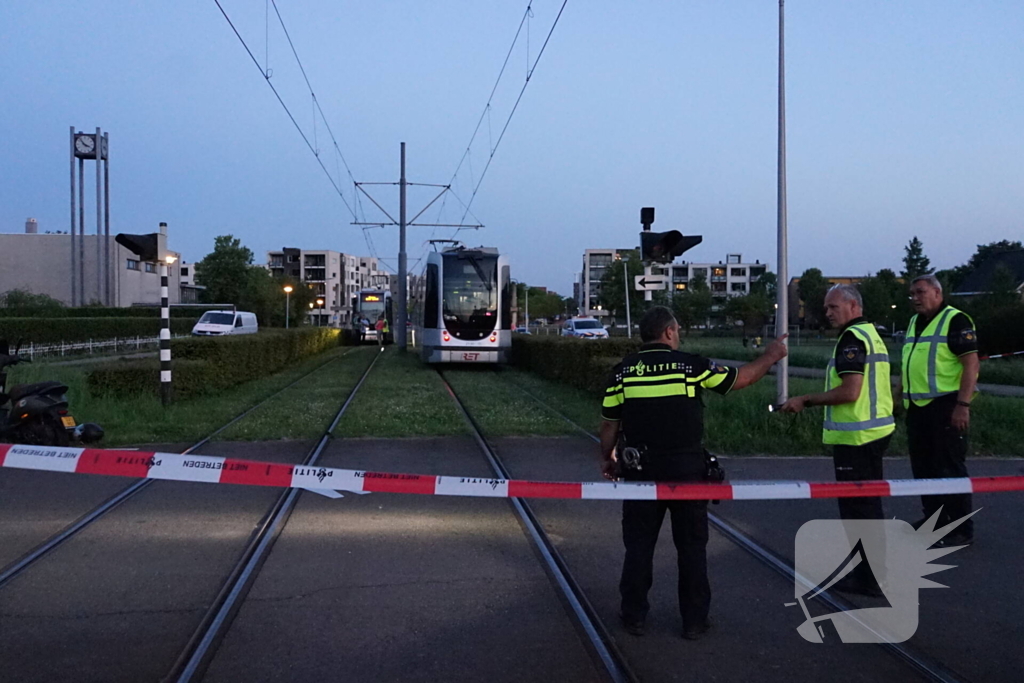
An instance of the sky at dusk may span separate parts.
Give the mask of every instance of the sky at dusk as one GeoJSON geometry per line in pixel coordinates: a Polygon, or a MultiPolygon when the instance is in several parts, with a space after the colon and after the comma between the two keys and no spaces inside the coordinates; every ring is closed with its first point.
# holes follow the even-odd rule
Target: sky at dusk
{"type": "MultiPolygon", "coordinates": [[[[526,0],[276,1],[325,119],[318,113],[272,6],[265,1],[220,0],[259,64],[257,68],[213,0],[166,2],[7,0],[0,5],[0,232],[21,232],[27,217],[38,218],[41,231],[69,229],[69,126],[92,132],[98,125],[111,135],[111,220],[113,232],[153,232],[161,220],[170,224],[170,246],[194,262],[212,249],[214,236],[233,233],[258,255],[285,246],[378,255],[396,269],[397,228],[362,230],[351,222],[387,220],[365,196],[359,199],[325,128],[329,126],[357,182],[397,182],[400,142],[406,142],[409,181],[452,185],[454,191],[421,215],[420,222],[459,223],[472,197],[469,221],[487,226],[457,235],[469,245],[495,246],[509,254],[516,278],[569,295],[585,248],[632,247],[638,240],[640,206],[656,206],[658,228],[704,235],[704,243],[686,255],[692,261],[716,261],[736,252],[776,267],[777,0],[677,0],[624,2],[569,0],[474,198],[473,190],[563,1],[535,0],[487,113],[484,107],[526,9],[526,0]],[[332,177],[326,175],[260,73],[264,68],[332,177]],[[461,166],[470,138],[483,113],[483,122],[461,166]]],[[[904,246],[915,234],[938,269],[965,262],[980,242],[1024,238],[1024,5],[1018,0],[866,0],[855,2],[789,1],[786,7],[790,275],[816,265],[828,275],[859,275],[900,266],[904,246]]],[[[450,238],[454,229],[409,228],[410,266],[423,255],[429,238],[450,238]]],[[[397,219],[398,187],[380,184],[366,190],[397,219]]],[[[435,196],[436,188],[414,187],[408,192],[410,218],[435,196]]],[[[93,231],[95,181],[87,174],[87,226],[93,231]]]]}

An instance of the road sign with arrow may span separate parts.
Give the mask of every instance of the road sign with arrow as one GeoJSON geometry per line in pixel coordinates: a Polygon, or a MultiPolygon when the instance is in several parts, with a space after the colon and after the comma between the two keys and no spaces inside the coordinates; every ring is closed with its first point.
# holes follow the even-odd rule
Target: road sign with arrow
{"type": "Polygon", "coordinates": [[[635,288],[638,291],[656,291],[666,289],[667,283],[667,276],[645,274],[634,276],[635,288]]]}

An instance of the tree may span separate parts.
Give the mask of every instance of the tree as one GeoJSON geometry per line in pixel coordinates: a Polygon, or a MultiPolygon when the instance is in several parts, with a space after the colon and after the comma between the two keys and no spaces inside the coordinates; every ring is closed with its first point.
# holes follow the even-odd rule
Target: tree
{"type": "Polygon", "coordinates": [[[776,299],[778,282],[776,273],[766,272],[751,285],[751,293],[757,293],[764,294],[768,299],[776,299]]]}
{"type": "Polygon", "coordinates": [[[824,301],[829,285],[820,270],[816,268],[809,268],[801,275],[798,284],[799,295],[804,304],[804,319],[807,326],[820,327],[823,317],[824,301]]]}
{"type": "Polygon", "coordinates": [[[963,282],[970,273],[992,256],[999,253],[1024,249],[1024,244],[1020,241],[1002,240],[984,245],[977,245],[977,250],[967,263],[953,268],[940,271],[936,273],[943,285],[945,291],[952,292],[963,282]]]}
{"type": "Polygon", "coordinates": [[[744,334],[753,334],[762,328],[773,312],[773,303],[763,292],[756,292],[748,295],[729,298],[725,306],[725,314],[729,318],[743,323],[744,334]]]}
{"type": "Polygon", "coordinates": [[[922,243],[915,235],[905,248],[905,255],[903,259],[904,269],[900,274],[908,284],[915,278],[921,275],[931,272],[930,260],[924,255],[922,243]]]}
{"type": "Polygon", "coordinates": [[[708,319],[714,304],[713,296],[707,284],[706,276],[698,275],[690,280],[688,288],[673,297],[672,306],[678,321],[688,333],[691,326],[705,323],[708,319]]]}
{"type": "Polygon", "coordinates": [[[0,296],[0,307],[4,307],[14,309],[59,309],[64,307],[63,303],[45,294],[35,294],[27,290],[21,289],[12,289],[0,296]]]}
{"type": "Polygon", "coordinates": [[[196,283],[205,287],[204,298],[208,303],[229,303],[239,305],[245,289],[250,282],[248,274],[254,260],[253,252],[241,244],[240,240],[232,235],[216,236],[213,251],[196,264],[195,269],[196,283]]]}
{"type": "Polygon", "coordinates": [[[645,308],[643,292],[637,292],[633,286],[634,276],[643,275],[644,269],[637,249],[622,254],[622,259],[613,262],[605,271],[601,280],[601,290],[600,301],[604,308],[612,312],[616,316],[625,320],[625,293],[628,285],[629,301],[631,312],[631,317],[638,320],[641,311],[645,308]],[[624,279],[624,267],[627,273],[624,279]]]}

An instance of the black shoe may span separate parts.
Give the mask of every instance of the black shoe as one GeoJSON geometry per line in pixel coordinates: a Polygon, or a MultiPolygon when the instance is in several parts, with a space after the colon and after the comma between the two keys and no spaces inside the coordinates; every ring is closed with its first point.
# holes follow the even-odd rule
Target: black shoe
{"type": "Polygon", "coordinates": [[[958,532],[953,532],[937,541],[932,547],[943,548],[972,545],[974,541],[973,534],[958,532]]]}
{"type": "Polygon", "coordinates": [[[698,640],[708,632],[712,625],[710,620],[705,620],[705,622],[697,626],[684,629],[682,636],[684,639],[691,640],[698,640]]]}
{"type": "Polygon", "coordinates": [[[643,636],[645,631],[645,623],[643,619],[629,619],[620,613],[619,617],[621,622],[628,634],[635,636],[643,636]]]}
{"type": "Polygon", "coordinates": [[[863,583],[849,576],[847,576],[842,579],[832,586],[831,590],[870,597],[877,598],[886,597],[880,587],[863,583]]]}

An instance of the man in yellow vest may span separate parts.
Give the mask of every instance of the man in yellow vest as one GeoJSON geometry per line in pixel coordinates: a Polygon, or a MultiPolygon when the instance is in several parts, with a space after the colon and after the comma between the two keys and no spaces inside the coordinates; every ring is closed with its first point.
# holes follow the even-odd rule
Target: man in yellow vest
{"type": "MultiPolygon", "coordinates": [[[[914,278],[910,287],[911,303],[916,313],[909,322],[902,354],[901,390],[907,413],[908,448],[914,477],[918,479],[967,477],[966,459],[971,405],[979,370],[978,341],[973,321],[968,315],[944,302],[941,283],[931,274],[914,278]]],[[[914,525],[919,526],[942,506],[936,529],[969,513],[972,507],[970,494],[922,496],[923,518],[914,525]]],[[[973,540],[973,521],[968,519],[938,543],[943,546],[970,544],[973,540]]]]}
{"type": "MultiPolygon", "coordinates": [[[[826,372],[826,392],[792,397],[780,408],[784,412],[798,413],[808,406],[824,405],[823,442],[832,446],[836,481],[883,480],[883,457],[896,426],[893,415],[889,360],[886,348],[874,326],[863,317],[861,294],[853,285],[834,285],[825,297],[825,314],[832,326],[841,330],[826,372]]],[[[837,498],[841,519],[884,519],[882,500],[878,497],[837,498]]],[[[862,563],[834,586],[838,590],[877,597],[881,595],[878,584],[867,563],[862,563]]],[[[875,569],[884,572],[884,559],[875,569]]]]}

